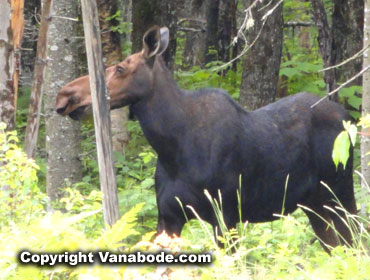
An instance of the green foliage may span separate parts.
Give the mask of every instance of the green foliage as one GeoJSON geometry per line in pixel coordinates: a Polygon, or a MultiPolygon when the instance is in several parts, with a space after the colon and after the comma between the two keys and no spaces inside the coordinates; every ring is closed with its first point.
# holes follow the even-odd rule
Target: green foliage
{"type": "MultiPolygon", "coordinates": [[[[111,16],[107,17],[105,20],[110,22],[110,29],[111,31],[119,33],[124,38],[125,38],[129,37],[131,32],[132,32],[132,23],[123,20],[123,16],[122,15],[121,10],[117,10],[116,13],[111,16]]],[[[131,41],[129,40],[122,40],[122,56],[125,57],[131,54],[131,41]]]]}
{"type": "Polygon", "coordinates": [[[302,211],[298,211],[291,215],[275,215],[282,219],[270,223],[256,224],[240,223],[236,229],[227,230],[223,224],[222,199],[220,195],[217,200],[207,194],[208,198],[213,206],[221,231],[221,237],[217,238],[224,244],[223,249],[217,246],[209,226],[199,219],[198,223],[187,227],[183,233],[190,241],[205,244],[211,249],[216,258],[213,266],[202,269],[202,276],[206,279],[304,279],[366,279],[370,270],[370,266],[366,265],[370,260],[370,256],[367,248],[370,244],[370,234],[362,229],[370,227],[370,222],[366,219],[345,212],[350,224],[356,224],[360,230],[351,230],[355,244],[351,248],[340,247],[334,248],[331,255],[324,252],[309,225],[305,216],[302,211]],[[196,234],[191,233],[195,228],[196,234]],[[198,233],[203,230],[203,234],[198,233]]]}
{"type": "Polygon", "coordinates": [[[340,133],[335,140],[333,150],[332,157],[336,167],[337,169],[340,162],[341,163],[343,164],[343,168],[345,168],[347,162],[349,157],[349,153],[350,145],[355,146],[356,142],[357,134],[357,129],[356,125],[352,125],[350,121],[343,121],[343,125],[345,130],[340,133]]]}
{"type": "Polygon", "coordinates": [[[237,73],[230,69],[227,69],[224,74],[225,75],[220,75],[219,71],[214,71],[224,64],[221,62],[211,62],[206,68],[202,68],[199,66],[193,66],[190,70],[184,71],[178,70],[175,74],[176,79],[178,82],[180,87],[184,88],[188,90],[195,90],[203,88],[210,87],[221,88],[225,90],[235,99],[239,99],[239,93],[241,82],[241,72],[237,72],[237,73]]]}
{"type": "MultiPolygon", "coordinates": [[[[154,188],[154,179],[155,165],[157,156],[147,142],[139,125],[138,122],[128,122],[128,130],[131,140],[126,148],[125,154],[118,153],[114,153],[117,186],[119,203],[121,213],[124,213],[139,203],[145,202],[140,211],[138,227],[137,229],[141,234],[151,231],[155,228],[157,217],[157,209],[154,188]]],[[[73,186],[84,194],[88,194],[93,190],[99,190],[98,164],[97,161],[94,129],[92,123],[82,123],[82,129],[83,135],[81,160],[84,168],[83,181],[78,183],[73,186]]],[[[135,241],[139,241],[136,237],[135,241]]]]}
{"type": "Polygon", "coordinates": [[[116,23],[116,25],[111,24],[111,31],[116,32],[117,32],[120,34],[127,34],[131,32],[132,30],[132,24],[129,22],[124,22],[121,14],[121,10],[117,10],[116,13],[111,16],[110,16],[105,19],[106,21],[110,21],[116,23]]]}
{"type": "Polygon", "coordinates": [[[0,207],[0,227],[9,225],[18,221],[26,222],[30,215],[36,215],[42,211],[42,207],[38,201],[45,202],[45,196],[39,190],[37,183],[37,178],[36,173],[38,166],[23,153],[22,149],[17,146],[18,138],[15,131],[5,132],[6,125],[4,123],[0,123],[0,207]]]}
{"type": "Polygon", "coordinates": [[[101,212],[101,192],[93,191],[88,195],[84,195],[75,190],[67,189],[69,195],[62,199],[61,203],[68,209],[68,213],[63,213],[59,211],[52,213],[45,211],[47,199],[45,194],[41,193],[37,185],[37,179],[36,172],[38,167],[33,161],[28,159],[21,149],[16,144],[18,140],[14,132],[4,132],[5,125],[1,123],[0,128],[0,228],[0,270],[2,279],[81,279],[79,275],[103,275],[109,279],[109,275],[122,276],[125,266],[117,270],[111,270],[100,266],[92,268],[93,274],[84,267],[73,269],[61,266],[53,270],[44,270],[37,267],[23,266],[18,264],[16,260],[16,253],[26,248],[35,252],[52,252],[84,250],[116,250],[121,247],[129,245],[125,242],[139,233],[135,230],[137,223],[137,215],[143,205],[137,205],[125,213],[119,221],[112,227],[104,231],[101,212]]]}

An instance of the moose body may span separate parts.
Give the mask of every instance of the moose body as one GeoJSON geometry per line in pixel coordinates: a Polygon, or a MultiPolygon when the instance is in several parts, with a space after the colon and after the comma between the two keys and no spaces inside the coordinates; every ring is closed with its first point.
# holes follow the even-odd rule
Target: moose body
{"type": "MultiPolygon", "coordinates": [[[[112,109],[127,105],[139,121],[145,136],[158,155],[155,182],[158,210],[158,232],[164,231],[179,235],[186,221],[177,198],[185,205],[191,205],[202,218],[216,227],[217,221],[209,201],[203,192],[206,188],[214,198],[221,192],[224,217],[227,227],[234,227],[239,220],[237,190],[241,187],[241,205],[242,219],[251,222],[262,222],[274,220],[277,214],[294,212],[300,203],[316,213],[305,210],[313,228],[321,240],[324,248],[342,243],[351,243],[350,231],[343,222],[344,213],[335,214],[325,209],[324,205],[334,207],[333,195],[319,182],[325,182],[348,212],[355,213],[356,209],[352,178],[352,152],[345,169],[341,166],[336,170],[331,157],[334,140],[343,128],[342,121],[350,118],[339,104],[326,100],[311,108],[319,98],[309,93],[301,93],[281,99],[274,103],[252,112],[247,112],[230,98],[224,90],[210,88],[192,92],[180,89],[167,69],[161,57],[168,44],[168,28],[153,27],[143,36],[144,48],[142,52],[129,56],[122,62],[105,70],[112,109]],[[342,238],[338,238],[332,228],[317,215],[334,224],[342,238]]],[[[87,75],[69,83],[58,94],[56,108],[58,113],[76,118],[91,104],[90,90],[87,75]]],[[[186,215],[193,218],[193,213],[185,207],[186,215]]]]}

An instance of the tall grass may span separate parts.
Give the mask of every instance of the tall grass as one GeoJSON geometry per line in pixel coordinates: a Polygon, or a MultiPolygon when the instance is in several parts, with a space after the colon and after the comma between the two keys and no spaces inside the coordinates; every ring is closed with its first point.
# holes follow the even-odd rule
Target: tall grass
{"type": "MultiPolygon", "coordinates": [[[[291,215],[285,215],[284,209],[285,194],[281,214],[275,214],[281,219],[270,223],[253,224],[242,222],[241,191],[240,186],[237,193],[240,222],[236,228],[228,229],[226,225],[223,213],[222,195],[218,191],[217,198],[213,198],[206,189],[205,194],[210,203],[215,215],[218,224],[215,230],[217,233],[215,237],[210,226],[202,220],[193,207],[189,205],[184,206],[190,209],[196,218],[196,222],[191,222],[183,232],[182,236],[195,242],[200,243],[212,251],[216,258],[214,265],[203,269],[205,275],[210,275],[216,279],[336,279],[369,279],[370,271],[370,254],[368,249],[370,244],[370,221],[366,217],[349,213],[328,186],[323,185],[332,193],[337,205],[336,207],[325,206],[326,210],[335,213],[350,230],[354,243],[333,248],[330,255],[323,250],[319,243],[319,239],[313,232],[303,211],[299,210],[291,215]],[[221,242],[222,246],[218,246],[221,242]]],[[[343,238],[330,221],[325,222],[335,231],[339,238],[343,238]]],[[[315,212],[305,206],[299,205],[302,210],[315,212]]],[[[287,192],[287,183],[284,191],[287,192]]]]}

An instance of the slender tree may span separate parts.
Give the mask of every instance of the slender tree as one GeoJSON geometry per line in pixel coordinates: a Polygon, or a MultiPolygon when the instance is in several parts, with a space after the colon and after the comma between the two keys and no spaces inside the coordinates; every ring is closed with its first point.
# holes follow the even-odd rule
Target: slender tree
{"type": "Polygon", "coordinates": [[[59,198],[63,195],[63,188],[67,185],[66,181],[72,183],[80,181],[82,172],[81,163],[79,159],[80,149],[80,122],[74,121],[67,117],[62,117],[56,114],[55,109],[56,96],[60,88],[72,80],[77,77],[77,67],[74,59],[75,55],[75,43],[73,39],[76,23],[73,19],[77,17],[77,2],[73,0],[59,0],[52,3],[52,16],[49,30],[47,54],[48,59],[45,74],[43,89],[44,95],[44,107],[46,122],[46,140],[47,162],[47,192],[52,201],[59,198]]]}
{"type": "Polygon", "coordinates": [[[236,4],[235,0],[220,0],[219,12],[218,35],[218,56],[221,61],[227,62],[231,59],[232,51],[231,43],[232,37],[236,35],[236,30],[235,32],[236,26],[235,20],[236,14],[236,4]]]}
{"type": "Polygon", "coordinates": [[[20,47],[23,34],[24,18],[23,14],[24,0],[12,0],[10,1],[2,1],[2,6],[0,10],[0,89],[0,121],[5,122],[8,129],[15,129],[15,116],[17,100],[20,65],[20,47]]]}
{"type": "MultiPolygon", "coordinates": [[[[119,0],[97,0],[99,15],[99,22],[101,30],[101,38],[103,55],[105,64],[109,66],[116,64],[122,60],[122,54],[120,34],[112,30],[112,27],[116,27],[121,23],[116,16],[114,17],[119,10],[119,0]],[[112,18],[111,20],[107,20],[108,18],[112,18]]],[[[113,151],[123,153],[128,142],[127,122],[128,118],[127,108],[121,108],[111,111],[111,129],[112,135],[113,151]]]]}
{"type": "Polygon", "coordinates": [[[52,0],[44,0],[43,5],[41,16],[41,22],[38,36],[37,45],[36,57],[34,65],[33,74],[34,74],[30,99],[27,123],[25,139],[25,149],[26,153],[29,158],[33,158],[35,154],[37,144],[39,127],[40,125],[40,116],[42,104],[42,87],[46,62],[46,52],[48,35],[49,23],[49,19],[51,10],[52,0]]]}
{"type": "Polygon", "coordinates": [[[283,8],[279,0],[267,1],[260,1],[257,3],[251,0],[247,0],[246,8],[255,3],[251,11],[254,21],[254,26],[247,31],[247,35],[248,43],[254,43],[245,57],[243,68],[241,89],[240,92],[240,102],[248,110],[253,110],[270,103],[274,101],[276,95],[279,76],[279,72],[282,49],[283,33],[283,8]]]}
{"type": "Polygon", "coordinates": [[[218,44],[218,30],[219,12],[219,8],[220,0],[206,0],[206,29],[205,52],[204,56],[205,58],[205,64],[217,59],[218,57],[218,49],[219,51],[218,44]]]}
{"type": "MultiPolygon", "coordinates": [[[[369,167],[370,157],[369,153],[370,149],[370,140],[369,131],[368,129],[363,132],[361,139],[361,166],[362,174],[367,182],[362,182],[363,187],[365,187],[366,183],[370,183],[370,165],[369,167]]],[[[370,115],[370,71],[366,71],[363,76],[363,88],[362,111],[362,116],[370,115]]],[[[364,29],[363,27],[364,35],[364,46],[370,46],[370,0],[365,0],[364,11],[364,29]]],[[[364,52],[363,57],[363,68],[370,66],[370,51],[369,49],[364,52]]],[[[365,207],[362,207],[363,212],[365,207]]]]}
{"type": "MultiPolygon", "coordinates": [[[[333,50],[333,38],[331,30],[329,25],[327,16],[323,0],[311,0],[313,16],[313,18],[318,29],[318,39],[320,52],[323,59],[325,69],[326,68],[335,65],[335,58],[333,50]]],[[[324,79],[327,86],[327,93],[328,93],[336,89],[337,85],[336,73],[336,69],[334,68],[324,72],[324,79]]],[[[338,100],[338,96],[337,93],[331,97],[334,100],[338,100]]]]}

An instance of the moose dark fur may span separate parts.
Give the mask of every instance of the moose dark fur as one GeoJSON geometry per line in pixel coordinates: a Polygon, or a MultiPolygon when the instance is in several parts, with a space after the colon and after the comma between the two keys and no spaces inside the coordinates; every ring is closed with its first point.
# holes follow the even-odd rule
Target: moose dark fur
{"type": "MultiPolygon", "coordinates": [[[[342,121],[350,118],[339,104],[326,100],[311,108],[319,98],[309,93],[301,93],[287,97],[253,112],[247,112],[232,100],[226,92],[220,89],[208,88],[192,92],[180,89],[165,66],[161,55],[167,48],[169,37],[169,29],[155,26],[147,31],[143,39],[143,51],[127,57],[123,62],[106,69],[106,80],[112,109],[128,105],[138,120],[147,139],[158,155],[155,182],[158,210],[158,222],[157,231],[180,235],[185,221],[184,213],[175,197],[179,198],[183,205],[192,205],[200,217],[216,227],[217,222],[209,201],[203,193],[206,188],[213,197],[218,197],[217,192],[221,190],[224,216],[227,227],[234,227],[239,220],[237,193],[241,177],[241,199],[242,219],[251,222],[262,222],[275,220],[274,213],[291,213],[301,204],[315,212],[304,210],[314,230],[322,242],[330,246],[351,242],[350,231],[340,218],[345,216],[340,210],[338,216],[322,206],[336,207],[333,196],[320,182],[325,182],[349,213],[356,213],[352,174],[352,155],[345,169],[341,166],[336,170],[331,157],[334,140],[343,128],[342,121]],[[334,224],[335,228],[343,238],[338,238],[334,230],[317,215],[334,224]]],[[[59,114],[69,115],[76,120],[91,103],[88,75],[68,83],[57,95],[56,109],[59,114]]],[[[187,217],[193,217],[192,211],[185,207],[187,217]]]]}

